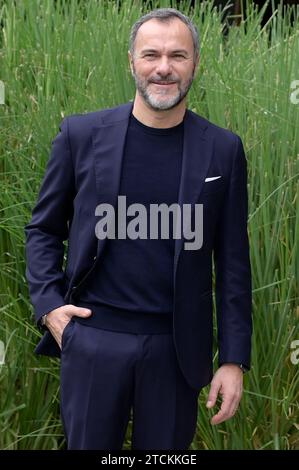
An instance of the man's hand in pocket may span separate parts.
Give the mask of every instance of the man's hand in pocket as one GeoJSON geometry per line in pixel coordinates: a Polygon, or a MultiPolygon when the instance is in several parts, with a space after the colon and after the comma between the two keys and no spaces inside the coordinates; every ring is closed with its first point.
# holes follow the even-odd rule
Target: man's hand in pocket
{"type": "Polygon", "coordinates": [[[62,336],[64,329],[67,325],[73,316],[76,316],[85,318],[91,315],[91,310],[86,308],[76,306],[72,304],[68,304],[57,308],[49,312],[46,317],[45,321],[45,325],[49,330],[61,349],[61,342],[62,336]]]}

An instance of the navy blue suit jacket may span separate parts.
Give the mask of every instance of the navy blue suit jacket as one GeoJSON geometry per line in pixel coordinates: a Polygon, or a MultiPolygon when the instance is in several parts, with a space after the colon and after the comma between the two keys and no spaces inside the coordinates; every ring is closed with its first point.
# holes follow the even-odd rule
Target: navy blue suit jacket
{"type": "MultiPolygon", "coordinates": [[[[174,271],[173,335],[179,363],[186,380],[194,389],[200,389],[211,381],[213,374],[213,286],[212,282],[213,262],[215,267],[215,302],[217,318],[218,364],[230,362],[242,363],[250,367],[252,320],[251,273],[247,227],[248,206],[247,187],[247,166],[241,138],[235,134],[215,125],[187,109],[185,119],[182,169],[178,204],[203,203],[203,246],[197,250],[184,250],[185,238],[175,240],[174,271]],[[204,180],[215,176],[222,176],[211,181],[204,180]]],[[[118,107],[85,114],[66,117],[61,124],[59,133],[52,143],[52,150],[36,204],[30,222],[25,226],[26,242],[26,274],[37,321],[46,313],[62,305],[76,302],[76,296],[96,264],[100,262],[106,240],[98,240],[95,235],[95,207],[101,203],[109,203],[116,207],[126,133],[133,102],[118,107]],[[64,240],[68,240],[67,255],[64,261],[64,240]]],[[[60,356],[60,349],[48,330],[36,348],[36,353],[53,356],[60,356]]]]}

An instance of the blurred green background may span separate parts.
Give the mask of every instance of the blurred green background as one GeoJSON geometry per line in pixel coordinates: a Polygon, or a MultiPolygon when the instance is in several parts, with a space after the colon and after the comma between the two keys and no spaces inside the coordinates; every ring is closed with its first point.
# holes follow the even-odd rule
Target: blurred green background
{"type": "MultiPolygon", "coordinates": [[[[249,231],[253,280],[253,308],[254,328],[251,372],[245,375],[244,393],[240,409],[234,419],[215,427],[209,424],[211,413],[205,406],[208,387],[200,394],[197,432],[190,449],[299,449],[299,421],[298,417],[299,385],[298,277],[299,204],[298,195],[299,155],[299,92],[295,80],[299,80],[299,10],[278,8],[267,22],[262,23],[263,10],[257,10],[251,1],[245,4],[237,25],[230,21],[209,2],[181,2],[162,1],[142,2],[129,0],[117,1],[44,0],[0,1],[0,78],[5,88],[5,101],[0,107],[0,337],[5,346],[5,359],[0,367],[0,449],[64,449],[65,445],[59,414],[59,360],[34,356],[33,350],[41,335],[35,325],[25,277],[24,242],[24,226],[30,219],[54,136],[63,117],[69,114],[87,112],[114,106],[133,99],[135,90],[127,60],[129,28],[143,13],[155,7],[177,7],[191,17],[198,27],[200,35],[200,68],[189,95],[188,107],[217,124],[230,129],[242,137],[248,162],[249,231]]],[[[124,447],[130,449],[131,424],[130,420],[124,447]]],[[[215,348],[215,368],[218,353],[215,348]]]]}

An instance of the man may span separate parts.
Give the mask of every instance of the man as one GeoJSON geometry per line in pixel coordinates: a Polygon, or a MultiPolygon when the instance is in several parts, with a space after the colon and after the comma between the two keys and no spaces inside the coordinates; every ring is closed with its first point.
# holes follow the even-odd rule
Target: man
{"type": "MultiPolygon", "coordinates": [[[[251,275],[247,229],[247,169],[242,142],[236,134],[216,126],[186,108],[186,98],[199,63],[197,27],[177,9],[156,9],[136,22],[131,31],[129,61],[136,84],[135,102],[109,109],[65,118],[53,145],[52,152],[31,221],[26,227],[27,276],[37,320],[47,331],[36,349],[37,353],[61,357],[61,412],[69,449],[121,449],[131,411],[133,412],[132,449],[187,449],[194,437],[197,419],[198,396],[201,389],[211,382],[207,408],[214,408],[219,393],[222,398],[221,407],[211,420],[211,424],[218,424],[232,417],[238,408],[242,393],[243,371],[250,366],[251,330],[251,275]],[[133,215],[137,204],[148,210],[152,204],[177,205],[182,211],[191,206],[191,223],[198,231],[197,206],[203,208],[202,243],[199,249],[186,248],[186,234],[171,233],[170,238],[120,235],[115,237],[115,220],[112,216],[97,218],[111,209],[118,211],[118,228],[124,223],[120,216],[123,210],[118,204],[119,196],[125,197],[131,208],[127,215],[133,215]],[[212,256],[215,262],[219,368],[213,376],[212,256]],[[63,271],[64,239],[68,241],[67,264],[63,271]]],[[[140,223],[152,221],[147,211],[140,223]]],[[[177,212],[173,223],[176,231],[178,218],[177,212]]]]}

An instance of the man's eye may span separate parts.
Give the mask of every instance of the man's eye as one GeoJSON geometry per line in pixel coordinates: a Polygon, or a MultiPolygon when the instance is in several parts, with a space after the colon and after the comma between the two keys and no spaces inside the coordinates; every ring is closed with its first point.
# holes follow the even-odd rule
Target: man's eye
{"type": "Polygon", "coordinates": [[[185,56],[181,54],[174,54],[173,57],[178,58],[185,58],[185,56]]]}
{"type": "Polygon", "coordinates": [[[150,57],[148,58],[156,57],[156,55],[152,53],[148,53],[147,55],[146,53],[144,57],[150,57]]]}

